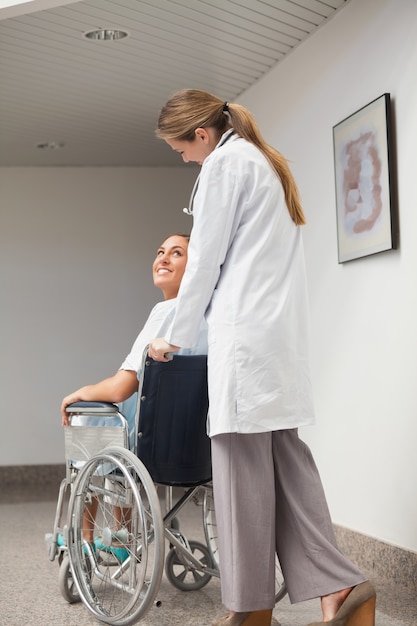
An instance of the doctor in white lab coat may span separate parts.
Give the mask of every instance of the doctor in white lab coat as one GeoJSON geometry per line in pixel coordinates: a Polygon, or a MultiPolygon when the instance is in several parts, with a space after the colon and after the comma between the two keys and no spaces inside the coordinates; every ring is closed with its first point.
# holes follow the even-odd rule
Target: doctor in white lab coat
{"type": "MultiPolygon", "coordinates": [[[[185,90],[173,95],[161,112],[157,134],[187,161],[196,161],[203,166],[190,204],[194,219],[188,254],[188,263],[178,296],[174,321],[165,336],[150,342],[151,357],[164,361],[166,353],[194,345],[202,317],[208,321],[209,434],[212,439],[213,483],[219,538],[222,598],[230,613],[212,624],[230,626],[270,626],[275,588],[275,551],[279,557],[290,598],[294,603],[321,596],[324,622],[328,626],[342,610],[348,617],[374,604],[375,592],[362,573],[338,551],[319,475],[308,447],[298,438],[297,427],[313,424],[314,415],[309,368],[308,306],[301,229],[304,219],[295,183],[285,159],[263,140],[250,113],[239,105],[226,103],[205,91],[185,90]]],[[[364,620],[361,626],[372,626],[373,622],[364,620]]]]}

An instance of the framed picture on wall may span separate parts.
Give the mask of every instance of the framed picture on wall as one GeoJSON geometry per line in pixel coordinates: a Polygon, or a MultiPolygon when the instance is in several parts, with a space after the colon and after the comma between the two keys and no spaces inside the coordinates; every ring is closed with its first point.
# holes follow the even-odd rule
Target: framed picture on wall
{"type": "Polygon", "coordinates": [[[390,94],[385,93],[333,127],[338,249],[338,261],[341,263],[380,252],[396,248],[396,225],[393,188],[390,101],[390,94]]]}

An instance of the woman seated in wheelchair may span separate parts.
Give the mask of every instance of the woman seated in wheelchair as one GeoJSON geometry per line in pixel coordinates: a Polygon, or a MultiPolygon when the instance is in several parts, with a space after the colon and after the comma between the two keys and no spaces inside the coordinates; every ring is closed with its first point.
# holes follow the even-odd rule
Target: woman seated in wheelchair
{"type": "MultiPolygon", "coordinates": [[[[61,407],[62,425],[69,426],[69,419],[65,408],[74,402],[83,401],[99,401],[119,404],[120,412],[128,419],[129,427],[130,446],[133,447],[133,442],[135,426],[134,421],[137,392],[140,378],[143,353],[150,340],[155,337],[164,336],[171,322],[174,312],[177,294],[185,271],[188,250],[189,236],[182,234],[169,235],[158,249],[152,268],[154,285],[162,290],[164,299],[153,308],[144,326],[133,345],[131,351],[115,374],[95,384],[84,386],[68,395],[63,399],[61,407]]],[[[94,523],[98,502],[94,498],[85,514],[83,523],[84,539],[94,546],[94,523]]],[[[198,343],[194,348],[181,351],[182,354],[207,354],[207,332],[205,324],[201,327],[198,343]]],[[[115,517],[119,517],[121,527],[123,517],[125,524],[128,511],[115,509],[115,517]]]]}

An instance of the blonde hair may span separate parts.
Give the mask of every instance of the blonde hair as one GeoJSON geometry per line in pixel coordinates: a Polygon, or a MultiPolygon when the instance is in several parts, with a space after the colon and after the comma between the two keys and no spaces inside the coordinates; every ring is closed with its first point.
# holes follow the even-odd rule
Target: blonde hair
{"type": "Polygon", "coordinates": [[[255,145],[266,157],[275,171],[283,186],[287,206],[291,217],[296,225],[306,224],[297,186],[286,159],[282,154],[265,142],[251,113],[244,106],[234,103],[228,103],[209,93],[201,90],[185,89],[177,92],[169,99],[162,109],[159,118],[156,133],[158,138],[182,141],[194,141],[196,137],[195,132],[196,128],[214,128],[221,136],[228,128],[233,128],[238,135],[255,145]]]}

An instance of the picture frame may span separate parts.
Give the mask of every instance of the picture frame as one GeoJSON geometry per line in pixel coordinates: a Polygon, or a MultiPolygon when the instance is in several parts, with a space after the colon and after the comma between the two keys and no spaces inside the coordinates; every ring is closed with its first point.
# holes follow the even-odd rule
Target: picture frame
{"type": "Polygon", "coordinates": [[[385,93],[334,126],[333,135],[336,198],[338,262],[341,263],[397,248],[396,219],[393,188],[391,113],[390,94],[385,93]]]}

